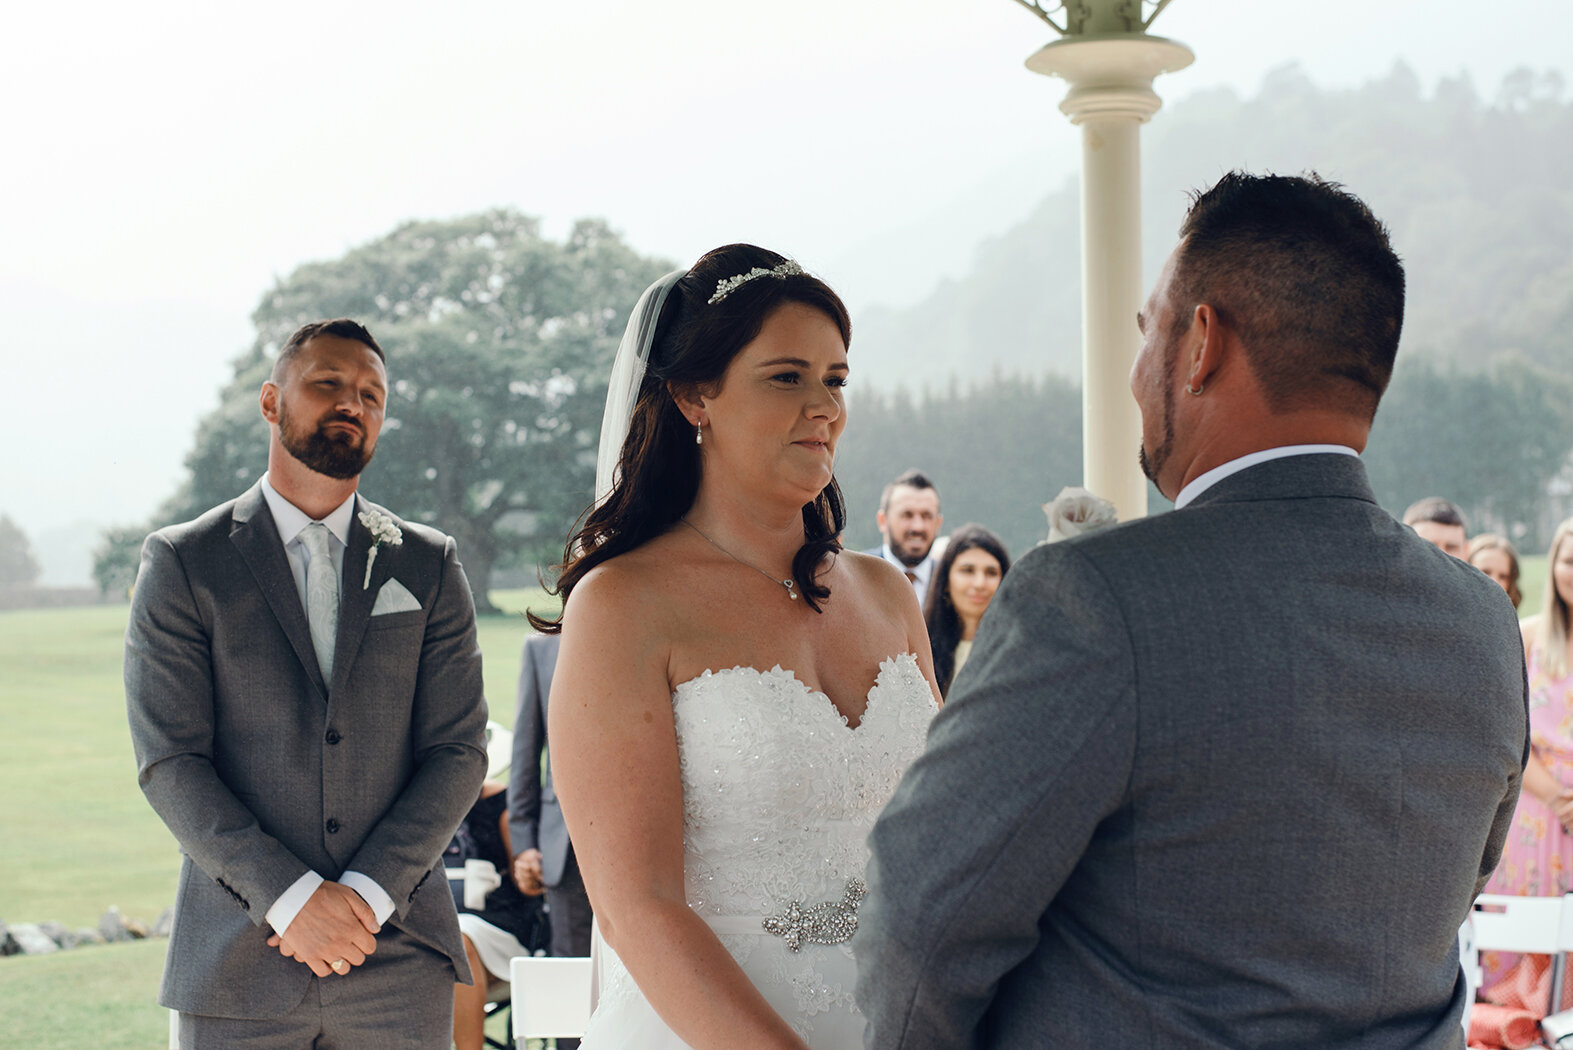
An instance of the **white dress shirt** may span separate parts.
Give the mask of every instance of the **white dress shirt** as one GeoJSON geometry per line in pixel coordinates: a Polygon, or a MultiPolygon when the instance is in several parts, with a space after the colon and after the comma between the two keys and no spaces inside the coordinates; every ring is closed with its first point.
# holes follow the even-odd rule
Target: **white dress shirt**
{"type": "Polygon", "coordinates": [[[1358,457],[1359,453],[1354,449],[1346,446],[1331,444],[1304,444],[1278,447],[1256,451],[1227,462],[1198,476],[1182,488],[1175,500],[1174,509],[1178,510],[1183,508],[1212,486],[1232,475],[1253,466],[1273,460],[1292,456],[1314,454],[1342,454],[1358,457]]]}
{"type": "MultiPolygon", "coordinates": [[[[261,481],[261,489],[284,547],[303,611],[306,607],[306,579],[311,556],[300,534],[315,521],[276,491],[265,473],[261,481]]],[[[308,871],[275,900],[265,917],[274,930],[282,935],[313,893],[326,880],[318,872],[308,871]]],[[[335,571],[342,583],[344,558],[357,496],[353,495],[321,520],[331,534],[330,549],[335,571]]],[[[364,874],[347,870],[339,879],[340,883],[354,890],[370,905],[379,924],[385,923],[394,910],[394,901],[381,886],[364,874]]]]}
{"type": "Polygon", "coordinates": [[[932,552],[916,565],[908,566],[895,555],[889,543],[882,544],[882,555],[886,561],[898,568],[905,574],[910,574],[914,577],[913,584],[920,607],[924,605],[929,584],[935,565],[935,559],[932,552]]]}

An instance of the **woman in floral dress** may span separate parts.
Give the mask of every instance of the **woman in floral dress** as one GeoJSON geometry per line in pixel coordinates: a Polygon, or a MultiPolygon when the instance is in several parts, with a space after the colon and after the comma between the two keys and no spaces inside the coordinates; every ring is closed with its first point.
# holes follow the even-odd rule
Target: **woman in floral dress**
{"type": "MultiPolygon", "coordinates": [[[[1531,746],[1519,801],[1500,864],[1487,887],[1487,892],[1523,896],[1556,896],[1573,891],[1573,638],[1569,628],[1573,597],[1573,518],[1558,526],[1548,556],[1548,577],[1541,612],[1522,623],[1528,673],[1531,746]]],[[[1502,981],[1520,957],[1508,953],[1488,952],[1482,955],[1484,993],[1502,981]]]]}

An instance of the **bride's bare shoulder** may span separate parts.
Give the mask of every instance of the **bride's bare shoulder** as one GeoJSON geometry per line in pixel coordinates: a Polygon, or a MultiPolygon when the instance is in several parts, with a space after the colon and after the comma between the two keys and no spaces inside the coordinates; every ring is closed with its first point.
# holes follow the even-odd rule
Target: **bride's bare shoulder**
{"type": "Polygon", "coordinates": [[[666,536],[661,536],[593,567],[574,587],[565,606],[564,617],[582,621],[623,623],[625,629],[655,619],[648,615],[651,610],[670,606],[674,574],[666,536]]]}
{"type": "Polygon", "coordinates": [[[881,602],[900,606],[913,596],[912,585],[903,572],[882,557],[853,551],[842,551],[837,557],[845,567],[850,577],[856,585],[881,602]]]}

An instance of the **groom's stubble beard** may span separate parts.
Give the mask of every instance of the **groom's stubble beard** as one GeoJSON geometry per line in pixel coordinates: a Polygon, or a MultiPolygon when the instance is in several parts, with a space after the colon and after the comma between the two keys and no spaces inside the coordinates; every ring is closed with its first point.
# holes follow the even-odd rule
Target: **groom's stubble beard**
{"type": "Polygon", "coordinates": [[[1145,439],[1140,443],[1138,460],[1144,475],[1155,487],[1159,486],[1158,477],[1172,453],[1175,437],[1173,424],[1174,382],[1177,367],[1176,354],[1172,353],[1166,358],[1163,371],[1164,400],[1160,402],[1162,415],[1159,428],[1162,435],[1157,449],[1148,450],[1145,439]]]}
{"type": "Polygon", "coordinates": [[[296,431],[285,401],[281,398],[279,402],[279,428],[281,444],[289,454],[313,471],[338,480],[345,480],[357,477],[371,460],[375,449],[365,450],[366,428],[364,424],[352,418],[331,414],[320,421],[316,427],[308,432],[296,431]],[[322,429],[324,424],[338,421],[352,423],[361,431],[358,439],[343,433],[327,433],[322,429]]]}

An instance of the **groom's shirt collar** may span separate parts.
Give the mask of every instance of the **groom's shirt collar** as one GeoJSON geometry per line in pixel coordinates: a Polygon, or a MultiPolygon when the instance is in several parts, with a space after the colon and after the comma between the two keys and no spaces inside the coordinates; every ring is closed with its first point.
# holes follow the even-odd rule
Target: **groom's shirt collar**
{"type": "MultiPolygon", "coordinates": [[[[269,476],[265,473],[261,480],[262,491],[281,539],[287,547],[297,539],[301,531],[315,521],[280,494],[271,484],[269,476]]],[[[356,496],[353,492],[345,501],[321,520],[342,546],[347,547],[356,496]]]]}
{"type": "Polygon", "coordinates": [[[1174,509],[1182,509],[1211,487],[1224,479],[1250,467],[1276,459],[1300,455],[1333,453],[1358,457],[1358,451],[1347,446],[1332,444],[1305,444],[1278,447],[1257,451],[1227,462],[1200,475],[1182,488],[1175,500],[1174,509]]]}

